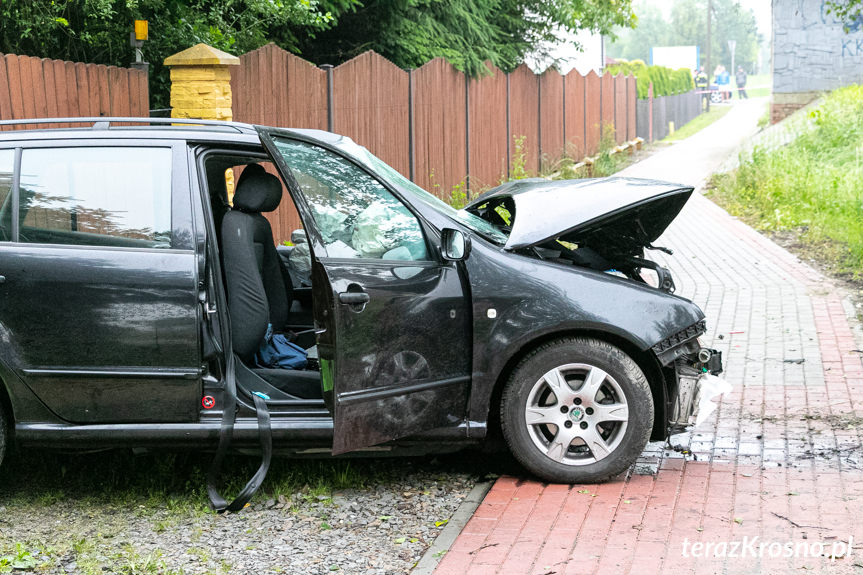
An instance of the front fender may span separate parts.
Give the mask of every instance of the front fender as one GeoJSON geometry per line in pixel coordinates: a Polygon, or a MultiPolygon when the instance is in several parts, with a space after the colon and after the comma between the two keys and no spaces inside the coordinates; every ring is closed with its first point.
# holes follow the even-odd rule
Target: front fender
{"type": "Polygon", "coordinates": [[[485,422],[494,388],[512,358],[521,354],[534,343],[557,333],[590,332],[605,333],[628,342],[640,351],[647,351],[656,344],[703,319],[704,313],[691,301],[633,281],[578,267],[548,262],[495,249],[482,242],[475,242],[473,253],[466,263],[471,289],[474,335],[472,386],[470,406],[470,421],[485,422]]]}

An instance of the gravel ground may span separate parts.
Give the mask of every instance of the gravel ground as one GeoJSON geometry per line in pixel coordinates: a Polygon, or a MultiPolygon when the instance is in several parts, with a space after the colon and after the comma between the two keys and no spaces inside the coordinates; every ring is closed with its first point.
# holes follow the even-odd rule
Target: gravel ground
{"type": "Polygon", "coordinates": [[[125,465],[127,470],[106,479],[98,474],[98,456],[90,455],[85,463],[62,458],[46,464],[31,457],[6,462],[16,467],[30,465],[41,468],[41,473],[28,472],[18,476],[6,466],[0,482],[0,573],[21,566],[34,573],[101,574],[162,573],[166,574],[273,573],[320,574],[325,573],[408,574],[485,470],[468,456],[378,460],[358,460],[323,464],[321,481],[311,486],[303,481],[315,482],[314,463],[298,462],[303,469],[298,480],[289,461],[269,476],[263,493],[256,496],[251,506],[239,513],[219,516],[207,510],[200,480],[205,466],[203,460],[178,467],[128,460],[132,457],[116,456],[105,466],[125,465]],[[354,483],[357,487],[331,488],[332,483],[354,483]],[[138,473],[150,474],[142,480],[127,478],[138,473]],[[93,478],[93,491],[85,486],[93,478]]]}

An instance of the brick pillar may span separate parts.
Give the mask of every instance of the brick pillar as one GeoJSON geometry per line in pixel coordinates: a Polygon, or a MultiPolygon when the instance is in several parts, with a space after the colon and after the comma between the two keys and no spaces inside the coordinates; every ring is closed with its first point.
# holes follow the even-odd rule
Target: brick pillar
{"type": "Polygon", "coordinates": [[[172,118],[192,118],[232,121],[232,96],[230,83],[231,77],[229,66],[239,65],[239,58],[202,43],[168,57],[163,63],[170,68],[171,90],[170,103],[172,107],[172,118]]]}
{"type": "MultiPolygon", "coordinates": [[[[165,59],[164,64],[170,68],[171,89],[170,102],[172,108],[171,117],[232,121],[232,99],[230,66],[240,65],[239,58],[202,43],[194,46],[165,59]]],[[[232,203],[234,188],[234,174],[230,168],[225,175],[229,201],[232,203]]]]}

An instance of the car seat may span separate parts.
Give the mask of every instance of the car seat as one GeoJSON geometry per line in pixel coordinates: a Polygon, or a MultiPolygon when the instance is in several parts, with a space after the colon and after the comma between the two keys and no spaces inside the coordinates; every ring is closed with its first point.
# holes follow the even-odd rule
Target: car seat
{"type": "Polygon", "coordinates": [[[282,195],[282,185],[278,178],[266,172],[256,172],[240,179],[233,198],[233,208],[224,217],[222,223],[222,256],[231,322],[231,334],[234,353],[260,377],[278,389],[300,398],[316,398],[321,396],[319,372],[255,368],[255,355],[264,339],[269,323],[275,333],[283,332],[287,327],[292,293],[291,283],[284,271],[274,244],[271,226],[262,213],[274,211],[279,205],[282,195]]]}

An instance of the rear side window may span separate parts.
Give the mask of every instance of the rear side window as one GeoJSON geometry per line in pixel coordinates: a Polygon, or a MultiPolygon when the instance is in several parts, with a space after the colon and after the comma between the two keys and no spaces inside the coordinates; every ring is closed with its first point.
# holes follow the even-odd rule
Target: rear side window
{"type": "Polygon", "coordinates": [[[14,150],[0,150],[0,241],[11,241],[11,225],[12,203],[11,192],[14,163],[14,150]]]}
{"type": "Polygon", "coordinates": [[[59,148],[25,149],[22,156],[19,201],[19,242],[36,243],[149,248],[171,248],[171,150],[166,148],[91,147],[87,148],[59,148]]]}

